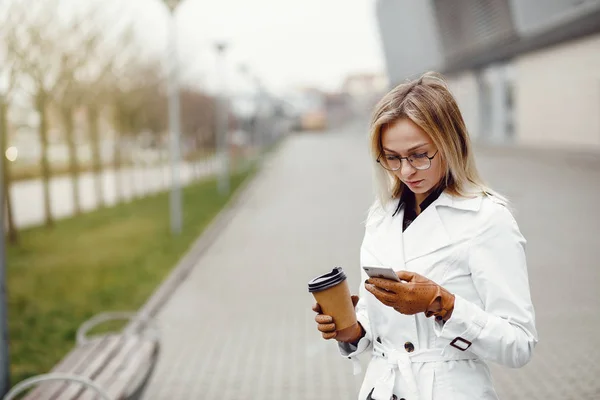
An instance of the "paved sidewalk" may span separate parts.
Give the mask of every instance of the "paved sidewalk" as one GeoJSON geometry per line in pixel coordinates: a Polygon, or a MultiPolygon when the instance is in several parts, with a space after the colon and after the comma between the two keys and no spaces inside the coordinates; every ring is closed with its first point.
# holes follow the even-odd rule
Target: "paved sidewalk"
{"type": "Polygon", "coordinates": [[[538,154],[514,153],[500,154],[490,150],[482,150],[477,154],[481,172],[497,189],[509,197],[515,209],[516,218],[527,241],[527,253],[530,281],[540,342],[536,348],[532,362],[522,369],[514,370],[492,366],[492,370],[501,399],[557,399],[600,400],[600,348],[597,337],[600,326],[600,217],[600,163],[590,158],[578,158],[568,153],[561,156],[543,151],[538,154]]]}
{"type": "MultiPolygon", "coordinates": [[[[359,248],[363,232],[361,224],[372,197],[364,128],[355,127],[344,131],[292,136],[286,140],[258,176],[239,206],[235,216],[157,317],[163,330],[163,349],[160,362],[146,395],[147,399],[292,399],[324,400],[356,398],[361,377],[352,377],[351,364],[339,356],[335,344],[321,340],[313,322],[312,299],[306,289],[306,282],[313,276],[339,264],[348,271],[351,288],[359,286],[359,248]]],[[[596,266],[600,255],[600,214],[596,209],[600,195],[600,170],[589,167],[479,150],[478,159],[483,174],[496,188],[512,198],[518,222],[528,241],[528,257],[532,290],[541,341],[530,364],[523,369],[515,370],[492,366],[501,399],[600,399],[600,347],[596,346],[595,334],[600,326],[600,269],[596,266]]]]}
{"type": "Polygon", "coordinates": [[[371,199],[366,142],[359,129],[348,132],[297,135],[286,140],[257,177],[233,220],[201,260],[159,315],[164,344],[161,360],[145,398],[151,399],[350,399],[356,396],[359,381],[353,377],[351,363],[339,356],[336,344],[321,339],[315,327],[311,296],[307,291],[307,282],[314,276],[340,264],[349,272],[350,285],[357,289],[359,282],[359,249],[363,232],[361,226],[371,199]]]}

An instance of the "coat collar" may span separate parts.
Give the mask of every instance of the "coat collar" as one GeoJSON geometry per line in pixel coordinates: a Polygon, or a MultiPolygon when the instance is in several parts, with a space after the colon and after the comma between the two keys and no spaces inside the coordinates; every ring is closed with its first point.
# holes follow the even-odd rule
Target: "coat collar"
{"type": "Polygon", "coordinates": [[[444,206],[462,210],[467,211],[471,211],[475,212],[479,211],[482,202],[483,196],[474,191],[469,191],[467,197],[461,197],[455,196],[448,194],[445,190],[440,196],[437,201],[433,205],[437,207],[444,206]]]}
{"type": "Polygon", "coordinates": [[[453,243],[452,237],[444,223],[440,213],[442,207],[471,212],[476,212],[481,208],[482,196],[474,193],[471,197],[459,197],[451,195],[444,191],[430,206],[426,208],[410,226],[402,233],[402,227],[404,212],[404,207],[394,216],[388,211],[387,216],[378,227],[376,237],[372,245],[377,247],[374,252],[381,263],[399,269],[404,268],[406,263],[432,253],[453,243]]]}
{"type": "MultiPolygon", "coordinates": [[[[395,216],[404,207],[415,207],[415,195],[409,190],[405,188],[400,197],[396,210],[392,216],[395,216]]],[[[435,201],[442,194],[445,189],[445,186],[439,186],[422,201],[419,205],[421,210],[425,209],[435,201]]]]}

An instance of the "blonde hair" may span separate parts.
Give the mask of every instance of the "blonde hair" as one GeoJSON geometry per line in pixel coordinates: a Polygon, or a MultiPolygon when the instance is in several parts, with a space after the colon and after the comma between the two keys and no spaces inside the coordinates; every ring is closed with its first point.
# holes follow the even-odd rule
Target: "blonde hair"
{"type": "MultiPolygon", "coordinates": [[[[370,129],[370,144],[372,157],[375,161],[382,153],[382,134],[388,126],[402,118],[408,118],[428,135],[441,154],[445,169],[444,182],[448,193],[455,196],[468,197],[477,194],[493,194],[505,201],[503,197],[493,192],[481,179],[476,167],[471,142],[461,112],[442,75],[434,72],[427,72],[418,79],[400,84],[385,95],[375,107],[372,117],[370,129]]],[[[405,186],[393,173],[375,165],[375,180],[379,204],[384,206],[391,200],[401,196],[405,186]]]]}

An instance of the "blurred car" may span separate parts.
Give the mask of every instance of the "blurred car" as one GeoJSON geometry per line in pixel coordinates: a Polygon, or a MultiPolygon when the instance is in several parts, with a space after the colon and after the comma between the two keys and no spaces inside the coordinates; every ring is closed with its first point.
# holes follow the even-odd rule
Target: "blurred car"
{"type": "Polygon", "coordinates": [[[325,111],[319,110],[311,110],[313,111],[308,111],[302,114],[300,118],[300,129],[303,130],[313,131],[314,130],[323,130],[327,128],[327,116],[325,111]]]}

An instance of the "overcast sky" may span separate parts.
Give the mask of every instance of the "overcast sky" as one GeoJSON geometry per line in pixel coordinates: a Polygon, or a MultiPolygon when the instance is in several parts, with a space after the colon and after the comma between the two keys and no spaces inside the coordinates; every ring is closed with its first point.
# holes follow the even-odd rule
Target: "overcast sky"
{"type": "MultiPolygon", "coordinates": [[[[180,58],[186,71],[186,79],[196,80],[205,86],[214,87],[216,66],[214,43],[218,40],[226,40],[229,44],[227,59],[228,70],[227,81],[230,88],[241,86],[243,82],[238,73],[238,65],[245,64],[271,89],[279,91],[286,88],[312,84],[327,89],[337,89],[347,74],[365,72],[383,72],[383,62],[375,16],[373,0],[184,0],[179,7],[176,17],[179,36],[180,58]]],[[[146,47],[151,51],[162,51],[166,38],[165,9],[159,0],[127,0],[127,13],[134,16],[146,47]]]]}

